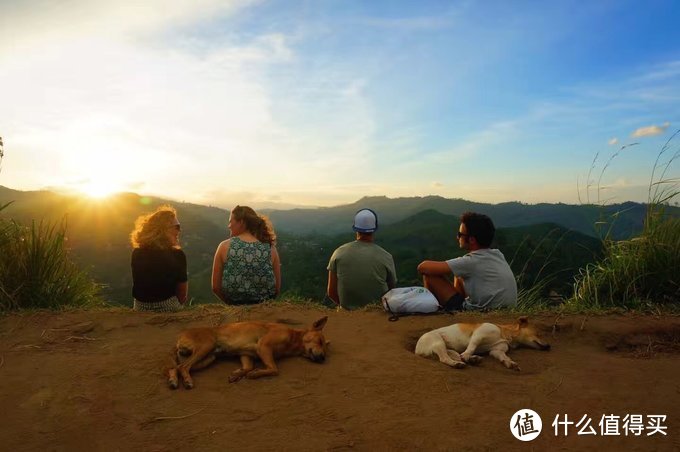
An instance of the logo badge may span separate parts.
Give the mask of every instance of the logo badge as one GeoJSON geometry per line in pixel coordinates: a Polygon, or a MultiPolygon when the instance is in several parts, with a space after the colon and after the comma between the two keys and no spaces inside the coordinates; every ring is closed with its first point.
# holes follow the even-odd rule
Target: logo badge
{"type": "Polygon", "coordinates": [[[530,409],[522,409],[513,414],[510,420],[509,426],[512,433],[519,441],[532,441],[539,435],[542,429],[542,421],[538,413],[530,409]]]}

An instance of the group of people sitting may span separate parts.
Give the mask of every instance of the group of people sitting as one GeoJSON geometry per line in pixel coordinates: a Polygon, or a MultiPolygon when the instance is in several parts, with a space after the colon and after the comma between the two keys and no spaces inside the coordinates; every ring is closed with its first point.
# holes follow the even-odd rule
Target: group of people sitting
{"type": "MultiPolygon", "coordinates": [[[[490,248],[495,232],[494,224],[487,215],[466,211],[461,217],[457,236],[459,247],[468,252],[464,256],[444,261],[424,261],[416,268],[423,279],[423,285],[432,292],[443,310],[488,309],[515,305],[517,300],[517,288],[514,276],[502,253],[497,249],[490,248]]],[[[279,255],[276,248],[276,235],[270,221],[247,206],[236,206],[230,213],[228,224],[230,237],[219,244],[214,255],[211,283],[213,293],[224,303],[238,305],[259,303],[277,297],[281,289],[281,272],[279,255]]],[[[181,227],[176,210],[170,206],[161,206],[153,213],[139,217],[130,236],[133,249],[131,261],[133,282],[134,309],[141,311],[170,312],[180,310],[187,301],[188,295],[187,260],[179,242],[181,227]]],[[[331,256],[328,265],[327,298],[341,308],[352,309],[378,302],[383,294],[397,285],[397,278],[392,255],[373,241],[378,227],[378,216],[372,209],[361,209],[355,215],[353,225],[356,239],[337,248],[331,256]]]]}

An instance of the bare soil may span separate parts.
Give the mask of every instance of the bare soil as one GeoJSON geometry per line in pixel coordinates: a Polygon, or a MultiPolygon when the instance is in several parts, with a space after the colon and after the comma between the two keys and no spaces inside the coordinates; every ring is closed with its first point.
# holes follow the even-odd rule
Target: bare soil
{"type": "Polygon", "coordinates": [[[0,449],[10,451],[33,450],[80,451],[283,450],[680,450],[680,318],[639,315],[573,316],[542,315],[530,318],[553,348],[549,352],[521,349],[508,353],[521,367],[521,373],[509,370],[489,356],[478,366],[458,370],[412,354],[417,337],[428,330],[461,321],[507,323],[517,320],[507,313],[412,316],[391,323],[381,311],[339,312],[282,303],[243,308],[210,306],[175,314],[143,314],[124,309],[13,314],[0,317],[0,407],[4,410],[0,432],[0,449]],[[195,390],[169,390],[161,367],[180,329],[240,320],[282,321],[302,327],[327,314],[326,338],[331,341],[327,362],[318,365],[299,357],[280,360],[280,376],[228,384],[228,374],[239,366],[237,360],[224,360],[194,374],[195,390]],[[665,435],[625,436],[621,421],[620,435],[603,436],[598,425],[603,415],[635,415],[667,415],[665,435]],[[524,443],[512,436],[509,426],[513,413],[527,407],[541,415],[544,429],[535,441],[524,443]],[[576,427],[556,435],[551,425],[556,414],[577,421],[587,414],[598,435],[578,436],[576,427]]]}

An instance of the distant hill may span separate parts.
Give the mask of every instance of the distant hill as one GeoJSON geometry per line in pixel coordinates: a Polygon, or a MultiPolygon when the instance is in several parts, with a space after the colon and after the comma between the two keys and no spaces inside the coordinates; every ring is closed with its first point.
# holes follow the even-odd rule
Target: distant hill
{"type": "MultiPolygon", "coordinates": [[[[518,202],[511,202],[496,204],[478,203],[461,199],[450,199],[437,196],[395,198],[379,197],[363,197],[354,203],[330,207],[308,208],[297,208],[286,210],[264,209],[259,211],[268,215],[278,231],[296,234],[317,234],[332,235],[350,231],[354,213],[361,208],[369,207],[377,211],[381,226],[398,222],[425,210],[432,210],[457,217],[469,210],[485,213],[491,217],[498,228],[515,227],[543,223],[551,223],[598,238],[596,223],[600,222],[600,230],[604,232],[611,228],[611,238],[618,239],[628,238],[637,234],[641,230],[646,212],[646,204],[630,202],[606,206],[558,204],[526,204],[518,202]],[[617,221],[610,221],[615,216],[617,221]]],[[[81,197],[59,194],[47,191],[19,191],[0,186],[0,202],[17,201],[5,214],[23,216],[27,212],[31,218],[60,218],[69,212],[87,210],[87,206],[98,206],[103,202],[123,210],[121,217],[148,211],[150,206],[168,203],[179,207],[187,213],[209,221],[220,227],[225,227],[229,213],[226,209],[143,196],[132,193],[120,194],[102,201],[94,200],[88,201],[81,197]]],[[[674,216],[680,216],[680,207],[668,206],[665,213],[674,216]]]]}
{"type": "MultiPolygon", "coordinates": [[[[484,213],[491,217],[498,228],[515,227],[543,223],[554,223],[568,229],[592,236],[599,236],[594,225],[599,221],[610,221],[615,213],[617,219],[611,226],[611,237],[615,239],[628,238],[641,231],[646,211],[646,204],[630,202],[603,207],[594,205],[545,204],[525,204],[518,202],[494,204],[477,203],[460,199],[449,199],[436,196],[402,198],[366,197],[351,204],[332,207],[309,209],[275,210],[266,211],[279,230],[295,233],[312,233],[333,234],[350,230],[354,213],[361,208],[372,208],[378,213],[381,226],[397,222],[422,211],[430,209],[445,214],[459,216],[466,211],[474,211],[484,213]]],[[[676,216],[680,216],[680,209],[676,207],[668,207],[668,213],[676,216]]],[[[602,225],[605,231],[610,225],[602,225]]]]}
{"type": "MultiPolygon", "coordinates": [[[[376,242],[393,253],[401,286],[418,284],[417,264],[424,259],[447,259],[461,254],[455,239],[459,213],[469,209],[484,212],[492,216],[498,228],[496,244],[511,262],[515,273],[524,271],[528,285],[547,261],[541,275],[558,272],[557,285],[566,291],[576,269],[594,260],[600,249],[600,241],[592,237],[592,225],[601,210],[595,206],[501,204],[495,205],[436,197],[391,199],[378,197],[361,199],[355,203],[331,208],[280,210],[269,212],[278,234],[283,276],[283,289],[306,297],[319,298],[325,293],[327,261],[335,247],[354,238],[351,229],[352,216],[359,208],[368,206],[377,210],[381,218],[376,242]]],[[[188,257],[191,295],[203,302],[213,299],[210,289],[210,274],[214,250],[219,242],[227,237],[228,210],[125,193],[102,200],[92,200],[44,191],[23,192],[0,187],[0,205],[10,201],[15,202],[0,213],[0,217],[16,219],[25,223],[32,220],[65,221],[68,227],[68,243],[76,260],[100,282],[106,284],[105,296],[116,302],[130,305],[131,290],[129,234],[137,217],[166,202],[175,206],[183,226],[182,245],[188,257]]],[[[644,205],[629,203],[608,209],[629,209],[619,216],[619,232],[638,230],[642,222],[644,205]]]]}
{"type": "MultiPolygon", "coordinates": [[[[596,260],[602,252],[602,241],[549,222],[535,225],[498,229],[492,247],[497,247],[502,251],[516,275],[523,274],[523,283],[527,288],[538,280],[552,275],[553,282],[548,286],[563,294],[569,294],[577,270],[596,260]]],[[[380,227],[376,235],[376,243],[391,253],[394,258],[400,287],[422,284],[415,268],[423,260],[445,260],[463,255],[464,251],[459,248],[455,234],[459,224],[457,216],[445,215],[430,209],[395,223],[380,227]]],[[[333,250],[339,246],[354,239],[352,232],[337,235],[313,234],[302,237],[297,236],[291,237],[279,246],[282,260],[286,265],[282,269],[286,279],[295,282],[293,287],[288,287],[301,295],[319,298],[324,297],[327,279],[326,266],[333,250]]]]}
{"type": "Polygon", "coordinates": [[[26,223],[34,221],[66,222],[68,243],[73,252],[75,260],[91,273],[96,280],[107,285],[104,295],[118,302],[127,303],[131,300],[130,247],[129,235],[133,228],[135,219],[140,215],[152,211],[160,204],[171,204],[176,208],[183,227],[181,242],[189,260],[190,290],[194,296],[199,293],[207,300],[210,296],[209,280],[214,251],[219,242],[228,236],[227,228],[228,212],[222,209],[149,197],[144,197],[130,193],[123,193],[101,200],[90,200],[76,196],[65,195],[44,191],[23,192],[0,187],[0,205],[10,201],[15,201],[0,213],[0,218],[11,218],[26,223]]]}

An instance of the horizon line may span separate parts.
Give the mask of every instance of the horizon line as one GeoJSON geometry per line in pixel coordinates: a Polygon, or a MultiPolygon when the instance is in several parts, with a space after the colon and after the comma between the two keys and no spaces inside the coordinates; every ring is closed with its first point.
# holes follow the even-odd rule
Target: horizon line
{"type": "MultiPolygon", "coordinates": [[[[379,199],[390,200],[400,200],[434,198],[451,201],[460,201],[475,204],[494,206],[506,204],[515,204],[536,206],[537,205],[597,206],[604,207],[631,203],[648,206],[649,202],[644,202],[629,200],[621,201],[608,204],[599,204],[594,202],[584,203],[551,202],[547,201],[539,202],[529,202],[518,200],[495,202],[486,202],[456,197],[451,198],[434,194],[429,195],[422,195],[391,197],[387,195],[369,195],[363,196],[352,202],[336,204],[325,206],[296,204],[277,201],[255,201],[248,204],[252,206],[259,206],[257,210],[266,211],[285,211],[306,209],[310,210],[329,209],[350,206],[359,203],[363,200],[379,199]],[[277,205],[290,205],[290,207],[273,207],[277,205]],[[272,207],[260,207],[263,205],[269,205],[272,207]]],[[[132,195],[141,199],[146,198],[154,198],[160,202],[189,204],[224,210],[230,210],[237,205],[249,205],[245,203],[236,203],[230,206],[182,200],[155,194],[142,194],[132,191],[118,191],[100,198],[95,198],[75,189],[54,187],[45,187],[37,189],[23,190],[12,188],[1,184],[0,187],[12,191],[24,193],[39,192],[44,192],[67,196],[71,196],[95,202],[102,202],[123,195],[132,195]]],[[[665,204],[671,207],[677,207],[670,204],[665,204]]]]}

